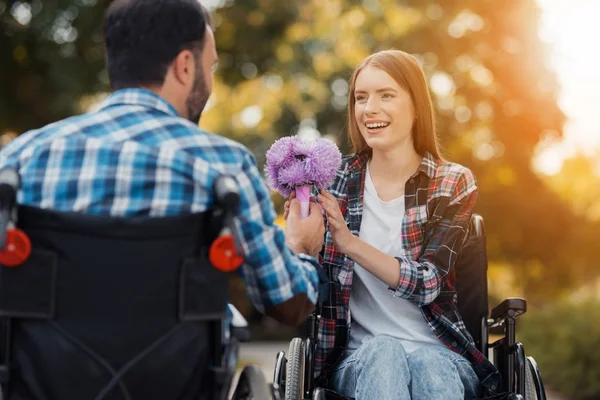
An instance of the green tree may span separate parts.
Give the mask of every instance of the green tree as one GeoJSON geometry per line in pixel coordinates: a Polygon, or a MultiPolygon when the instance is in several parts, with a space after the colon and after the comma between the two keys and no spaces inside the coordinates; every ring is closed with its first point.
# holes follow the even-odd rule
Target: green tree
{"type": "Polygon", "coordinates": [[[107,81],[103,72],[104,64],[104,52],[100,28],[104,8],[94,0],[73,0],[33,1],[0,0],[0,134],[6,131],[21,133],[82,111],[81,99],[107,89],[107,81]]]}
{"type": "MultiPolygon", "coordinates": [[[[204,1],[213,6],[220,63],[213,95],[201,122],[204,128],[244,142],[263,164],[265,151],[277,137],[315,131],[336,139],[345,152],[350,150],[345,135],[348,79],[353,68],[367,55],[380,49],[397,48],[415,54],[422,62],[429,79],[438,113],[438,130],[447,158],[472,168],[479,180],[480,194],[477,209],[487,220],[490,259],[511,265],[529,300],[536,302],[561,293],[580,282],[597,263],[592,244],[596,227],[587,215],[574,212],[569,201],[548,187],[546,180],[532,172],[531,161],[540,138],[550,136],[560,137],[565,117],[556,104],[557,82],[545,63],[546,50],[537,37],[539,14],[535,0],[497,2],[490,0],[341,0],[286,2],[276,0],[204,1]]],[[[22,132],[85,109],[89,95],[108,90],[99,25],[107,2],[92,0],[19,1],[0,0],[0,134],[4,131],[22,132]]]]}
{"type": "Polygon", "coordinates": [[[336,137],[343,148],[348,149],[345,133],[347,81],[354,66],[370,53],[387,48],[403,49],[420,57],[429,78],[438,111],[438,129],[447,157],[472,168],[478,177],[481,192],[477,210],[485,216],[488,227],[490,258],[510,264],[529,299],[537,302],[577,283],[575,270],[593,267],[596,259],[589,250],[574,255],[573,250],[591,241],[591,237],[580,234],[591,229],[586,219],[573,213],[568,204],[559,197],[532,171],[531,160],[540,138],[546,134],[560,137],[565,117],[556,104],[557,84],[554,75],[544,64],[546,50],[537,37],[539,14],[535,1],[503,2],[501,13],[497,2],[476,0],[420,1],[365,0],[361,1],[308,1],[292,4],[266,0],[229,3],[216,11],[218,46],[224,62],[219,73],[228,89],[216,98],[214,113],[233,115],[232,119],[206,121],[210,127],[244,141],[260,156],[275,138],[294,133],[304,126],[315,127],[323,134],[336,137]],[[244,124],[244,113],[256,112],[256,105],[262,107],[262,120],[244,124]]]}

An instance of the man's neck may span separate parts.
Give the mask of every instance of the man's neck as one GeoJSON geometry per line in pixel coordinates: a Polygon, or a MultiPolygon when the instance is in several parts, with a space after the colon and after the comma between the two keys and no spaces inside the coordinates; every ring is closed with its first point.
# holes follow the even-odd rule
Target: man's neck
{"type": "Polygon", "coordinates": [[[170,104],[177,112],[180,117],[186,118],[187,110],[184,103],[178,101],[178,97],[171,91],[167,85],[158,86],[157,84],[152,86],[145,86],[140,88],[151,92],[159,96],[170,104]]]}

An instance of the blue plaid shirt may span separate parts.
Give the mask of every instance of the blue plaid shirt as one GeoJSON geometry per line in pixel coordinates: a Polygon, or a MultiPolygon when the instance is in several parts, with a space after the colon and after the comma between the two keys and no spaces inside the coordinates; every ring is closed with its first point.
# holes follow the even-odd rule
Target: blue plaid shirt
{"type": "Polygon", "coordinates": [[[148,215],[157,217],[202,212],[213,205],[212,183],[219,174],[229,174],[235,177],[240,187],[241,200],[238,221],[246,254],[246,262],[242,269],[249,297],[258,309],[263,311],[265,306],[279,304],[303,292],[315,303],[318,278],[315,268],[318,264],[314,258],[304,255],[294,255],[286,245],[282,229],[274,225],[275,213],[268,190],[257,169],[255,158],[247,148],[226,138],[203,131],[196,125],[178,116],[176,110],[161,97],[141,89],[124,89],[114,93],[105,101],[99,111],[69,118],[23,134],[0,151],[0,168],[13,167],[19,171],[23,183],[17,197],[20,204],[60,211],[112,216],[148,215]]]}

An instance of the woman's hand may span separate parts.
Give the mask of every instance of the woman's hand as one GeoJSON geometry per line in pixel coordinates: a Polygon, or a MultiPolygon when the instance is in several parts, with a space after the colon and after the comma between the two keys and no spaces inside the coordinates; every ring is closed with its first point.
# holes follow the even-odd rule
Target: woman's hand
{"type": "Polygon", "coordinates": [[[330,193],[326,190],[323,189],[317,197],[318,200],[325,212],[327,220],[334,244],[339,251],[345,254],[348,254],[348,250],[355,238],[348,228],[345,220],[341,212],[337,199],[330,193]]]}

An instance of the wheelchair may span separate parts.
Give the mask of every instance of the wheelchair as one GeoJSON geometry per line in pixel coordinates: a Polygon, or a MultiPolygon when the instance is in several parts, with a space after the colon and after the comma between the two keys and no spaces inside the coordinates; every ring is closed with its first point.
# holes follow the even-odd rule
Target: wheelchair
{"type": "Polygon", "coordinates": [[[232,177],[220,176],[214,184],[215,207],[207,212],[177,217],[102,217],[73,213],[55,212],[16,204],[16,194],[20,185],[19,175],[13,169],[2,169],[0,176],[0,399],[80,400],[85,399],[199,399],[222,400],[231,397],[236,400],[272,398],[272,390],[258,366],[249,365],[243,369],[234,389],[232,384],[236,369],[239,342],[249,340],[249,330],[240,314],[234,311],[233,318],[227,313],[228,285],[227,272],[239,265],[239,239],[233,222],[239,201],[238,186],[232,177]]]}
{"type": "MultiPolygon", "coordinates": [[[[491,360],[500,372],[506,392],[494,398],[516,400],[547,400],[540,372],[534,359],[526,356],[523,344],[515,341],[516,318],[525,313],[527,309],[526,300],[519,298],[508,298],[493,309],[488,319],[487,267],[488,269],[484,220],[480,215],[474,214],[471,219],[469,234],[456,265],[456,287],[458,298],[458,308],[468,330],[474,339],[477,348],[484,354],[491,354],[491,360]],[[504,332],[503,336],[493,343],[489,343],[489,329],[499,329],[504,332]]],[[[273,380],[274,386],[285,400],[348,400],[347,398],[327,388],[316,387],[313,373],[314,357],[318,344],[318,327],[322,304],[320,300],[315,310],[308,318],[306,326],[306,338],[295,337],[289,344],[288,352],[279,352],[276,357],[273,380]]]]}

